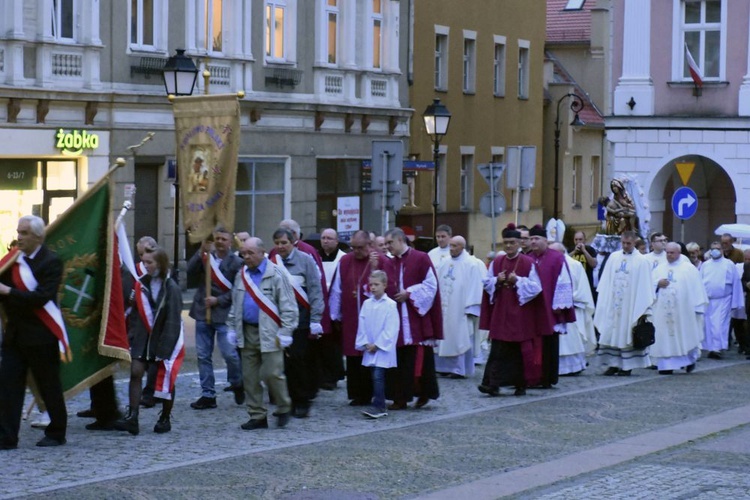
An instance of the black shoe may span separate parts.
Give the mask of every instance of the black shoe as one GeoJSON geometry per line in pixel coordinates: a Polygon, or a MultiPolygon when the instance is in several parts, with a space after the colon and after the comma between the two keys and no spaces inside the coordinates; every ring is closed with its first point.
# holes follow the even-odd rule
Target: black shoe
{"type": "Polygon", "coordinates": [[[170,416],[168,415],[164,416],[163,411],[154,427],[154,432],[159,434],[166,433],[171,431],[171,427],[170,416]]]}
{"type": "Polygon", "coordinates": [[[214,398],[205,397],[201,396],[199,399],[189,405],[192,408],[198,410],[210,409],[217,408],[216,400],[215,396],[214,398]]]}
{"type": "Polygon", "coordinates": [[[96,416],[91,408],[77,412],[76,416],[82,418],[96,418],[96,416]]]}
{"type": "Polygon", "coordinates": [[[453,373],[451,373],[447,375],[448,380],[449,379],[463,379],[467,378],[465,376],[453,373]]]}
{"type": "Polygon", "coordinates": [[[366,400],[355,399],[351,401],[350,400],[349,406],[368,406],[370,405],[370,401],[366,400]]]}
{"type": "Polygon", "coordinates": [[[36,446],[43,447],[48,447],[61,446],[67,443],[65,438],[60,439],[56,439],[48,436],[46,436],[36,443],[36,446]]]}
{"type": "Polygon", "coordinates": [[[515,393],[514,391],[514,396],[523,396],[527,394],[525,388],[516,388],[515,393]]]}
{"type": "Polygon", "coordinates": [[[283,428],[288,424],[290,412],[285,412],[287,413],[277,414],[277,427],[279,428],[283,428]]]}
{"type": "Polygon", "coordinates": [[[338,385],[334,382],[322,382],[319,387],[321,390],[332,391],[336,389],[338,385]]]}
{"type": "Polygon", "coordinates": [[[152,396],[142,396],[140,402],[140,406],[144,408],[151,408],[155,406],[156,405],[156,401],[154,397],[152,396]]]}
{"type": "Polygon", "coordinates": [[[420,409],[418,408],[422,408],[425,406],[429,403],[429,398],[423,396],[418,398],[415,404],[415,408],[420,409]]]}
{"type": "Polygon", "coordinates": [[[613,376],[619,373],[620,371],[620,369],[616,367],[610,367],[602,374],[605,376],[613,376]]]}
{"type": "Polygon", "coordinates": [[[673,370],[660,370],[659,369],[658,374],[663,375],[669,375],[673,374],[673,370]]]}
{"type": "Polygon", "coordinates": [[[115,425],[115,420],[106,421],[96,420],[95,421],[85,426],[85,430],[92,430],[111,431],[116,430],[115,425]]]}
{"type": "Polygon", "coordinates": [[[715,351],[710,351],[707,357],[710,359],[721,360],[722,358],[721,354],[715,351]]]}
{"type": "Polygon", "coordinates": [[[310,410],[309,406],[299,406],[293,408],[292,415],[296,418],[307,418],[309,415],[309,410],[310,410]]]}
{"type": "Polygon", "coordinates": [[[241,425],[241,429],[245,430],[268,429],[268,422],[266,418],[255,420],[252,419],[241,425]]]}
{"type": "Polygon", "coordinates": [[[138,412],[133,410],[129,408],[127,414],[124,418],[118,419],[114,424],[115,429],[121,431],[126,431],[133,435],[138,435],[139,431],[138,412]]]}
{"type": "Polygon", "coordinates": [[[633,370],[625,370],[619,369],[618,373],[616,374],[619,376],[630,376],[632,371],[633,370]]]}
{"type": "Polygon", "coordinates": [[[227,386],[222,390],[225,392],[232,392],[239,388],[243,388],[242,384],[241,384],[236,386],[232,385],[227,386]]]}
{"type": "Polygon", "coordinates": [[[691,364],[684,368],[685,369],[687,373],[691,373],[695,370],[696,366],[695,362],[691,364]]]}
{"type": "Polygon", "coordinates": [[[498,396],[500,395],[499,390],[497,387],[493,387],[488,385],[480,384],[478,387],[478,389],[481,393],[486,394],[492,397],[498,396]]]}
{"type": "Polygon", "coordinates": [[[232,390],[234,394],[234,399],[236,404],[238,405],[242,405],[245,401],[245,394],[244,387],[240,385],[233,388],[232,390]]]}

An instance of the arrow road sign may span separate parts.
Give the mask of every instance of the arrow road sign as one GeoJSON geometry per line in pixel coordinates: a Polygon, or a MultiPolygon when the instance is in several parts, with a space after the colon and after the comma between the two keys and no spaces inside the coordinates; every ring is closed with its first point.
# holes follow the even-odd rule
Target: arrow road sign
{"type": "Polygon", "coordinates": [[[688,187],[681,187],[674,192],[671,204],[674,214],[680,219],[685,220],[694,216],[697,210],[698,200],[695,191],[688,187]]]}

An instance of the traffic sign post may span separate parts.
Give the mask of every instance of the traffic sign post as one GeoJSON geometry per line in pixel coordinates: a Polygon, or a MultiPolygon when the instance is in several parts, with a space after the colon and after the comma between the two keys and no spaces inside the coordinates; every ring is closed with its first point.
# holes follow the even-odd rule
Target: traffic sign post
{"type": "Polygon", "coordinates": [[[671,206],[675,216],[681,219],[681,240],[684,240],[684,221],[694,216],[697,211],[698,203],[698,199],[695,191],[688,187],[684,186],[676,190],[673,195],[671,203],[671,206]]]}
{"type": "Polygon", "coordinates": [[[484,194],[480,200],[480,209],[486,216],[491,218],[492,234],[492,250],[496,252],[496,225],[495,218],[497,214],[502,214],[506,207],[504,195],[496,190],[497,181],[501,178],[506,166],[505,164],[499,163],[489,163],[487,164],[478,164],[477,168],[490,187],[490,191],[484,194]]]}

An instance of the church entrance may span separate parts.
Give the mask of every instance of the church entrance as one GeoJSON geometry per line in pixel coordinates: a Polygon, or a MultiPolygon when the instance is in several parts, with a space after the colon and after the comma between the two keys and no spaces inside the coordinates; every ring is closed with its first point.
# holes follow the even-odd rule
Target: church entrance
{"type": "Polygon", "coordinates": [[[673,159],[662,167],[651,184],[648,195],[651,212],[650,231],[662,231],[673,241],[696,242],[706,249],[712,240],[719,239],[713,232],[721,224],[736,222],[736,192],[733,182],[725,170],[717,163],[711,159],[700,155],[686,155],[673,159]],[[674,214],[671,204],[673,193],[684,185],[692,189],[697,195],[697,211],[694,216],[684,222],[674,214]],[[692,171],[686,184],[684,184],[679,171],[685,174],[691,170],[692,164],[692,171]]]}

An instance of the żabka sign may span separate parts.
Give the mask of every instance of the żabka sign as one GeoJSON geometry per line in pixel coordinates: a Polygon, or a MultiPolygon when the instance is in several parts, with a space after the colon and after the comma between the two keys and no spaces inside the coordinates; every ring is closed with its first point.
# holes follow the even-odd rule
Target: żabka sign
{"type": "Polygon", "coordinates": [[[80,155],[84,149],[89,149],[93,150],[99,148],[99,138],[98,134],[93,134],[83,130],[73,130],[67,133],[61,127],[56,134],[56,148],[60,150],[62,154],[72,156],[80,155]]]}

